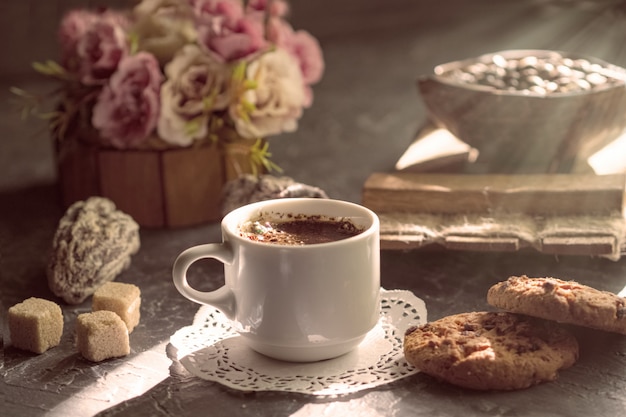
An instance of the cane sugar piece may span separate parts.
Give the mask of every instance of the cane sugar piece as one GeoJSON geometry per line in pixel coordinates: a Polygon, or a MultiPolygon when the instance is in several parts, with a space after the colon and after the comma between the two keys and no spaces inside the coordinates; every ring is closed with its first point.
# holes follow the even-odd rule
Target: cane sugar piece
{"type": "Polygon", "coordinates": [[[130,353],[129,336],[127,327],[123,320],[115,313],[111,311],[102,310],[89,313],[80,314],[77,319],[76,332],[76,340],[78,349],[82,356],[86,359],[93,362],[99,362],[106,359],[126,356],[130,353]]]}
{"type": "Polygon", "coordinates": [[[57,346],[60,342],[63,331],[63,317],[61,309],[57,304],[51,301],[38,298],[32,297],[11,307],[8,313],[9,328],[13,345],[18,348],[31,351],[40,354],[52,347],[57,346]]]}
{"type": "Polygon", "coordinates": [[[40,354],[52,347],[57,346],[60,342],[63,331],[63,317],[61,309],[57,304],[51,301],[39,298],[31,297],[9,308],[8,315],[9,329],[12,343],[15,347],[40,354]]]}
{"type": "Polygon", "coordinates": [[[92,300],[92,311],[106,310],[115,312],[126,324],[129,333],[131,333],[140,320],[140,303],[141,305],[140,289],[135,285],[126,283],[114,282],[108,282],[101,286],[94,294],[92,300]]]}

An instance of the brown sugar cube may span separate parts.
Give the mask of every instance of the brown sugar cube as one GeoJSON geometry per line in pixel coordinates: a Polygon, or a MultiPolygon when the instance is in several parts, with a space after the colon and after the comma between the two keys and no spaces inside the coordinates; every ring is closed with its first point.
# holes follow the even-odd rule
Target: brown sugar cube
{"type": "Polygon", "coordinates": [[[94,362],[98,362],[106,359],[125,356],[129,354],[130,350],[128,330],[125,324],[117,314],[111,311],[102,310],[94,312],[80,314],[77,319],[76,331],[77,345],[78,349],[84,358],[94,362]]]}
{"type": "Polygon", "coordinates": [[[59,345],[63,330],[63,317],[61,309],[57,304],[51,301],[39,298],[31,297],[9,308],[8,315],[8,320],[11,339],[14,346],[18,348],[41,354],[50,348],[59,345]]]}
{"type": "Polygon", "coordinates": [[[117,313],[126,325],[130,334],[140,321],[140,305],[141,303],[140,290],[136,285],[116,282],[107,282],[96,290],[92,299],[92,311],[108,310],[117,313]]]}

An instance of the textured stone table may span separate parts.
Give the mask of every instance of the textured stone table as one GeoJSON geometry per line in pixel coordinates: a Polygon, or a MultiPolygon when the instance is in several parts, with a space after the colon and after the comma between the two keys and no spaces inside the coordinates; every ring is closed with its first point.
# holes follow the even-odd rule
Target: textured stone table
{"type": "MultiPolygon", "coordinates": [[[[623,415],[626,411],[626,337],[582,329],[576,331],[581,344],[581,359],[555,381],[520,391],[495,393],[473,392],[440,383],[421,373],[389,385],[336,398],[317,398],[304,395],[267,392],[245,393],[191,376],[168,352],[169,337],[182,327],[190,325],[198,307],[178,294],[171,281],[171,266],[178,253],[189,246],[219,239],[219,228],[216,224],[170,230],[141,229],[142,248],[118,280],[139,285],[143,298],[141,323],[131,335],[132,354],[123,360],[92,365],[80,359],[72,347],[71,326],[77,314],[89,310],[89,301],[76,306],[63,306],[67,327],[62,344],[48,355],[34,356],[4,344],[1,372],[2,416],[76,415],[131,416],[298,416],[339,415],[387,416],[558,416],[623,415]]],[[[622,49],[624,9],[608,8],[608,2],[589,3],[521,1],[517,2],[448,0],[437,2],[393,0],[386,2],[344,0],[340,2],[294,2],[294,23],[320,36],[327,64],[325,79],[315,88],[315,104],[305,114],[297,132],[270,141],[275,161],[295,180],[324,188],[331,197],[359,202],[363,183],[370,173],[391,170],[426,116],[415,88],[415,78],[440,63],[502,49],[525,48],[571,49],[622,65],[626,64],[622,49]]],[[[29,296],[53,297],[46,285],[44,269],[56,225],[63,212],[57,194],[51,149],[47,138],[33,135],[41,126],[21,123],[5,102],[11,79],[4,77],[0,91],[0,269],[1,316],[5,335],[7,308],[29,296]]],[[[429,320],[458,312],[486,309],[485,292],[495,282],[517,274],[564,277],[618,293],[626,284],[626,262],[584,257],[557,257],[531,253],[480,253],[425,251],[382,251],[382,285],[388,289],[409,289],[426,302],[429,320]]],[[[203,285],[216,287],[223,279],[221,263],[202,261],[192,273],[207,277],[203,285]]]]}

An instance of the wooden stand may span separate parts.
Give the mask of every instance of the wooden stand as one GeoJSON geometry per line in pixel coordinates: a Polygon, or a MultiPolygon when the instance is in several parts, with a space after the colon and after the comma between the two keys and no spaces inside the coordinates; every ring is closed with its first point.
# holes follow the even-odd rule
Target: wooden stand
{"type": "Polygon", "coordinates": [[[363,204],[379,214],[381,225],[381,249],[410,249],[437,246],[452,250],[499,251],[513,252],[526,248],[533,248],[545,254],[605,256],[617,260],[626,250],[626,214],[624,208],[626,175],[608,175],[604,176],[559,174],[505,175],[469,175],[397,173],[372,173],[363,186],[363,204]]]}
{"type": "Polygon", "coordinates": [[[115,202],[118,209],[132,216],[143,227],[177,227],[194,225],[221,219],[221,197],[223,184],[241,174],[252,172],[247,155],[241,152],[230,152],[221,145],[209,144],[200,147],[160,150],[118,150],[99,147],[77,141],[70,141],[57,149],[57,164],[62,203],[66,208],[74,202],[96,195],[108,198],[115,202]]]}
{"type": "Polygon", "coordinates": [[[470,175],[438,174],[398,172],[394,173],[373,173],[366,181],[363,190],[363,203],[376,212],[398,211],[402,212],[451,213],[489,213],[494,211],[538,215],[574,215],[605,214],[613,212],[622,212],[624,208],[624,191],[626,187],[626,176],[617,174],[604,176],[565,174],[527,174],[510,175],[500,174],[470,175]]]}

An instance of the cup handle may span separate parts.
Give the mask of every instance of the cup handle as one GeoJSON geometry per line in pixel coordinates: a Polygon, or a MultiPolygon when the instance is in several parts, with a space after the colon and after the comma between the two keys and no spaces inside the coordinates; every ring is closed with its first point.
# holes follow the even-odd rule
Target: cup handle
{"type": "Polygon", "coordinates": [[[178,256],[174,263],[172,273],[175,286],[180,293],[187,298],[197,303],[210,305],[222,311],[227,317],[232,319],[235,315],[236,302],[233,292],[225,285],[213,291],[200,291],[193,288],[189,285],[187,278],[187,272],[190,266],[195,262],[204,258],[212,258],[226,264],[231,264],[233,260],[234,254],[230,245],[226,243],[214,243],[195,246],[187,249],[178,256]]]}

